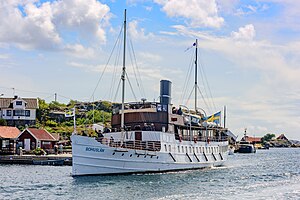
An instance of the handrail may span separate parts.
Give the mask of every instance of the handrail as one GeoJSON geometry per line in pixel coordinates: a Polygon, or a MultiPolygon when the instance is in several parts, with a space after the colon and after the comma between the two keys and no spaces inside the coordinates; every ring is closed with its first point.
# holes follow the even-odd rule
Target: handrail
{"type": "Polygon", "coordinates": [[[107,145],[111,147],[116,147],[116,148],[120,147],[123,148],[141,150],[156,151],[160,151],[161,147],[161,142],[159,141],[146,141],[134,140],[126,141],[113,139],[101,138],[97,138],[97,141],[101,143],[102,144],[107,145]]]}

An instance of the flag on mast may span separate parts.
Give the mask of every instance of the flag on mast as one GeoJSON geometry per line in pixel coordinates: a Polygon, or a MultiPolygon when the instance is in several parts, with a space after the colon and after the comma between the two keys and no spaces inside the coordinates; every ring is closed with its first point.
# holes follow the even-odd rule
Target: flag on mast
{"type": "Polygon", "coordinates": [[[205,118],[205,121],[209,122],[213,122],[217,124],[220,124],[221,115],[221,111],[218,112],[212,115],[205,118]]]}
{"type": "Polygon", "coordinates": [[[65,117],[74,117],[75,113],[75,109],[73,108],[65,112],[65,117]]]}

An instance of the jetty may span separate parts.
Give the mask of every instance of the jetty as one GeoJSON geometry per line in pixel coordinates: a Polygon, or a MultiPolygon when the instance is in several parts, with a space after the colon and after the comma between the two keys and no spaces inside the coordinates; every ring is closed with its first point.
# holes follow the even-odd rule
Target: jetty
{"type": "Polygon", "coordinates": [[[61,154],[57,155],[1,155],[0,158],[0,164],[17,164],[36,165],[64,165],[71,166],[72,164],[72,154],[61,154]]]}

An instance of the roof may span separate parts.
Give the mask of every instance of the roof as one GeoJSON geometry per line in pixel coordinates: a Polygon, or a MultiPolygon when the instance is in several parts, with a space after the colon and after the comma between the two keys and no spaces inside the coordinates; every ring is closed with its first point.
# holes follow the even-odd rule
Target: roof
{"type": "Polygon", "coordinates": [[[243,137],[242,141],[243,139],[243,141],[252,142],[261,142],[261,138],[259,137],[254,137],[247,136],[243,137]]]}
{"type": "Polygon", "coordinates": [[[0,126],[0,138],[9,138],[13,139],[17,138],[20,133],[20,130],[18,128],[14,127],[4,126],[0,126]]]}
{"type": "Polygon", "coordinates": [[[283,134],[282,134],[276,138],[282,140],[287,140],[288,141],[287,137],[283,134]]]}
{"type": "MultiPolygon", "coordinates": [[[[25,100],[23,101],[27,102],[26,108],[29,109],[34,109],[38,108],[38,99],[36,98],[18,98],[21,100],[25,100]]],[[[0,98],[0,108],[9,108],[11,103],[16,99],[14,98],[0,98]]]]}
{"type": "Polygon", "coordinates": [[[26,129],[22,132],[22,133],[26,131],[26,130],[34,137],[39,140],[44,141],[58,141],[58,139],[56,138],[50,133],[44,129],[28,128],[26,129]]]}

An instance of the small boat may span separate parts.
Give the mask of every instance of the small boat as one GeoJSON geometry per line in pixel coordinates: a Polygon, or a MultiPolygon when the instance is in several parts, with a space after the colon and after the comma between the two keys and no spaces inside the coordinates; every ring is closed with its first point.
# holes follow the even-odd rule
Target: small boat
{"type": "Polygon", "coordinates": [[[241,153],[256,153],[256,149],[253,144],[249,143],[251,142],[244,141],[240,141],[238,144],[238,148],[237,148],[236,152],[241,153]]]}
{"type": "Polygon", "coordinates": [[[237,144],[237,150],[236,148],[235,152],[240,153],[256,153],[256,149],[254,145],[248,141],[247,140],[247,128],[245,128],[244,136],[241,141],[237,144]]]}
{"type": "Polygon", "coordinates": [[[62,166],[64,164],[64,160],[62,159],[58,159],[60,160],[33,160],[33,164],[36,165],[49,165],[58,166],[62,166]]]}

